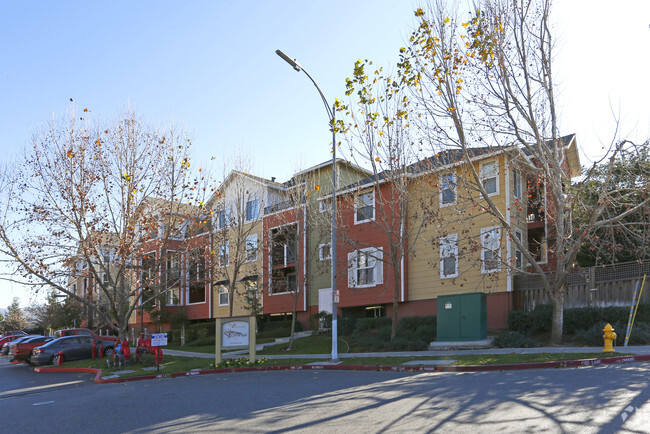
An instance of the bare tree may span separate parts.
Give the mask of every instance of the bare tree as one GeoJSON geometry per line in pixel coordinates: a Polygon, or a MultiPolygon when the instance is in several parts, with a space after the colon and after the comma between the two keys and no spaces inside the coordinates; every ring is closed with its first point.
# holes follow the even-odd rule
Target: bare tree
{"type": "MultiPolygon", "coordinates": [[[[31,147],[5,176],[1,202],[3,211],[0,227],[0,252],[9,258],[12,268],[2,278],[39,290],[44,288],[56,290],[80,301],[121,336],[125,336],[130,317],[142,300],[142,271],[140,265],[144,246],[153,239],[164,252],[167,243],[179,237],[187,219],[201,207],[204,195],[210,190],[204,185],[205,175],[193,176],[190,161],[188,136],[173,125],[158,127],[147,124],[133,112],[126,112],[109,124],[90,120],[90,112],[86,108],[81,115],[71,113],[69,120],[54,120],[33,138],[31,147]],[[87,297],[71,284],[83,274],[91,284],[86,291],[96,291],[96,296],[87,297]]],[[[151,265],[152,279],[158,282],[164,256],[158,254],[151,265]]]]}
{"type": "Polygon", "coordinates": [[[351,100],[348,106],[338,104],[338,110],[347,114],[345,129],[349,146],[350,159],[359,165],[372,168],[372,175],[366,179],[343,188],[342,200],[347,202],[342,209],[354,210],[354,224],[341,223],[341,239],[353,249],[348,262],[349,285],[362,286],[379,282],[386,277],[384,291],[392,291],[392,320],[391,340],[397,336],[399,302],[403,301],[403,266],[405,258],[413,252],[416,239],[427,221],[425,211],[428,207],[427,195],[417,194],[425,184],[419,175],[429,169],[422,161],[422,147],[411,132],[410,122],[413,111],[408,94],[400,81],[384,75],[381,69],[376,70],[368,76],[366,70],[371,68],[372,62],[356,61],[352,78],[347,80],[347,94],[351,100]],[[355,226],[365,220],[371,228],[366,230],[381,234],[382,247],[376,246],[377,239],[373,237],[364,237],[355,226]],[[381,276],[382,265],[386,265],[391,272],[386,276],[381,276]],[[370,267],[368,262],[375,263],[378,267],[370,267]]]}
{"type": "MultiPolygon", "coordinates": [[[[552,343],[558,343],[562,338],[564,297],[567,276],[576,264],[576,257],[583,243],[601,227],[624,224],[625,219],[647,204],[647,197],[633,205],[607,215],[603,214],[608,204],[617,200],[611,169],[605,170],[597,199],[588,204],[579,196],[581,189],[594,173],[592,169],[582,172],[577,155],[575,136],[562,136],[554,78],[554,36],[550,18],[551,0],[480,0],[471,5],[469,18],[462,20],[458,11],[441,0],[429,3],[427,8],[416,10],[417,26],[402,53],[399,65],[399,76],[413,91],[420,135],[435,147],[434,151],[457,150],[462,153],[468,176],[463,181],[467,189],[478,192],[474,203],[492,216],[528,263],[527,272],[539,276],[553,303],[552,343]],[[549,267],[540,264],[536,245],[519,237],[508,215],[492,198],[476,162],[481,156],[474,151],[478,146],[485,152],[507,152],[512,166],[524,173],[540,202],[533,214],[545,221],[546,233],[543,240],[549,260],[549,267]],[[581,213],[590,216],[577,225],[576,216],[581,213]],[[572,179],[580,175],[582,179],[572,184],[572,179]]],[[[604,160],[610,169],[620,150],[636,145],[624,140],[613,143],[604,160]]],[[[634,192],[647,190],[648,183],[646,178],[635,187],[634,192]]],[[[525,208],[532,204],[524,198],[515,206],[525,208]]],[[[503,263],[511,265],[511,258],[503,257],[503,263]]]]}

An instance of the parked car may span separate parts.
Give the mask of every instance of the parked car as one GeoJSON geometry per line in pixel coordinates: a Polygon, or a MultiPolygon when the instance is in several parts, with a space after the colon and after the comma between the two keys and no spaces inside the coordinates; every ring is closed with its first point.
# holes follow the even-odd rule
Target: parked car
{"type": "Polygon", "coordinates": [[[9,352],[9,348],[12,343],[25,339],[26,337],[33,336],[31,335],[13,335],[7,337],[0,340],[0,355],[7,355],[9,352]]]}
{"type": "Polygon", "coordinates": [[[116,342],[117,342],[118,338],[114,336],[107,336],[109,335],[102,336],[98,335],[90,330],[86,328],[72,328],[68,329],[62,329],[57,331],[55,335],[60,337],[71,336],[87,336],[92,338],[98,341],[97,346],[101,343],[103,346],[105,356],[112,356],[116,342]]]}
{"type": "Polygon", "coordinates": [[[21,341],[21,342],[16,341],[10,348],[9,359],[10,362],[16,361],[20,361],[29,362],[30,357],[34,348],[43,345],[48,342],[56,338],[49,336],[48,337],[42,336],[38,336],[36,337],[31,337],[21,341]]]}
{"type": "Polygon", "coordinates": [[[57,338],[43,345],[33,349],[30,359],[30,363],[35,365],[52,364],[58,364],[59,354],[62,353],[63,360],[76,360],[90,358],[92,357],[93,340],[98,345],[96,340],[89,336],[81,336],[74,335],[57,338]]]}
{"type": "Polygon", "coordinates": [[[11,331],[6,331],[2,337],[20,335],[24,336],[28,334],[27,333],[21,330],[9,330],[11,331]]]}

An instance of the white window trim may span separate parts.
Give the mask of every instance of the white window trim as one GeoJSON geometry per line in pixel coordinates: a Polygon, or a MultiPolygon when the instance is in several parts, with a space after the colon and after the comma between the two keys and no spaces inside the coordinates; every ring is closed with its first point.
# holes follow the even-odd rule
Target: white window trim
{"type": "MultiPolygon", "coordinates": [[[[515,254],[514,255],[514,261],[513,268],[516,270],[523,270],[525,267],[525,262],[524,264],[525,259],[522,250],[517,246],[515,241],[513,241],[515,254]],[[521,257],[521,264],[518,268],[517,263],[517,256],[520,255],[521,257]]],[[[519,229],[515,229],[515,236],[519,241],[523,243],[523,232],[519,229]]]]}
{"type": "Polygon", "coordinates": [[[255,221],[259,219],[260,212],[259,205],[259,200],[260,199],[256,198],[255,199],[251,199],[246,202],[244,211],[245,215],[245,221],[248,222],[255,221]],[[249,204],[253,204],[251,203],[255,202],[255,207],[251,206],[251,210],[252,210],[251,214],[255,214],[249,219],[248,216],[249,204]]]}
{"type": "Polygon", "coordinates": [[[457,234],[451,234],[440,238],[440,278],[443,279],[458,277],[459,273],[458,248],[458,238],[457,234]],[[451,253],[455,259],[455,269],[454,273],[448,275],[444,274],[444,259],[452,256],[445,256],[444,248],[443,248],[446,243],[450,244],[453,243],[453,248],[451,253]]]}
{"type": "Polygon", "coordinates": [[[327,198],[319,201],[319,212],[322,213],[329,211],[331,211],[332,207],[332,200],[331,198],[327,198]]]}
{"type": "Polygon", "coordinates": [[[348,288],[363,288],[374,287],[383,284],[383,248],[370,247],[368,248],[361,249],[348,253],[348,288]],[[359,285],[356,280],[358,268],[357,265],[357,257],[359,252],[369,253],[375,259],[373,278],[374,276],[374,283],[359,285]]]}
{"type": "Polygon", "coordinates": [[[174,286],[172,287],[167,289],[166,298],[166,306],[177,306],[181,305],[181,290],[180,286],[174,286]],[[170,297],[174,292],[175,289],[177,292],[178,303],[171,303],[170,297]]]}
{"type": "Polygon", "coordinates": [[[501,271],[501,230],[500,226],[492,226],[494,227],[482,228],[480,234],[481,250],[481,270],[482,274],[487,274],[501,271]],[[486,248],[485,244],[485,235],[493,231],[497,231],[497,235],[499,240],[499,245],[498,249],[494,250],[486,248]],[[497,265],[495,268],[486,269],[485,266],[486,260],[485,262],[484,254],[487,250],[496,252],[496,256],[498,260],[497,265]]]}
{"type": "Polygon", "coordinates": [[[441,208],[458,204],[457,185],[457,175],[453,173],[448,173],[440,176],[439,182],[440,186],[439,201],[441,208]],[[443,188],[443,180],[446,176],[450,176],[454,179],[452,180],[453,186],[454,199],[452,202],[446,203],[443,202],[443,192],[445,191],[443,188]]]}
{"type": "Polygon", "coordinates": [[[376,220],[375,219],[376,211],[376,196],[374,190],[367,190],[367,191],[356,193],[354,199],[354,225],[376,220]],[[372,194],[372,217],[364,220],[357,220],[357,211],[359,207],[359,202],[358,200],[359,196],[367,195],[368,194],[372,194]]]}
{"type": "Polygon", "coordinates": [[[488,196],[495,196],[500,194],[499,166],[498,160],[489,160],[491,161],[486,161],[480,164],[479,171],[479,177],[482,186],[484,180],[492,178],[493,177],[483,177],[483,167],[494,162],[496,173],[494,177],[496,181],[495,182],[496,186],[495,188],[495,192],[491,193],[488,193],[488,196]]]}
{"type": "Polygon", "coordinates": [[[513,172],[513,197],[518,200],[522,200],[522,178],[521,171],[517,169],[513,169],[512,174],[513,172]],[[517,181],[517,177],[519,178],[517,181]]]}
{"type": "Polygon", "coordinates": [[[229,241],[228,241],[224,243],[220,245],[219,244],[217,255],[218,253],[217,260],[217,264],[219,268],[224,268],[229,266],[230,255],[229,254],[229,241]],[[225,246],[225,250],[226,262],[224,265],[222,262],[222,248],[224,248],[225,246]]]}
{"type": "Polygon", "coordinates": [[[319,244],[319,261],[331,260],[331,243],[332,242],[328,243],[319,244]],[[328,256],[324,256],[323,253],[323,247],[324,247],[327,246],[329,247],[329,254],[328,256]]]}
{"type": "Polygon", "coordinates": [[[220,306],[229,306],[230,299],[230,295],[227,287],[223,285],[219,285],[218,290],[217,298],[219,307],[220,306]],[[221,301],[221,297],[224,293],[226,295],[228,299],[226,303],[222,303],[221,301]]]}

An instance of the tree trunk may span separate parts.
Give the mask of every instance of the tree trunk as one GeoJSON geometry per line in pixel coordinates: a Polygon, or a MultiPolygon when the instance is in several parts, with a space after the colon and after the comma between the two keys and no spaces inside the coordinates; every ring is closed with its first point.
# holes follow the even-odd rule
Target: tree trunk
{"type": "MultiPolygon", "coordinates": [[[[393,274],[394,276],[394,290],[393,309],[391,331],[391,343],[396,337],[398,325],[398,309],[399,305],[400,285],[400,276],[399,269],[395,269],[393,274]]],[[[393,268],[399,267],[399,262],[397,266],[393,268]]]]}
{"type": "Polygon", "coordinates": [[[293,302],[292,319],[290,337],[289,346],[287,347],[287,351],[293,349],[294,339],[296,316],[298,297],[294,295],[293,299],[294,303],[293,302]]]}
{"type": "Polygon", "coordinates": [[[552,325],[551,334],[551,344],[556,345],[561,343],[563,331],[563,315],[564,303],[565,285],[563,285],[554,289],[554,293],[551,298],[553,302],[552,325]]]}

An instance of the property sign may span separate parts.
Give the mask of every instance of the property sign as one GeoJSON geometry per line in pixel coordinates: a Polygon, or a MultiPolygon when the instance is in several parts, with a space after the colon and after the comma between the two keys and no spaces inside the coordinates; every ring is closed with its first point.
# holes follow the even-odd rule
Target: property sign
{"type": "Polygon", "coordinates": [[[167,333],[154,333],[153,335],[152,333],[151,344],[153,346],[165,346],[168,344],[167,341],[167,333]]]}
{"type": "Polygon", "coordinates": [[[231,321],[223,323],[222,327],[222,347],[245,346],[249,345],[249,335],[250,329],[248,321],[231,321]]]}
{"type": "Polygon", "coordinates": [[[452,304],[451,302],[447,302],[446,304],[445,302],[445,309],[452,309],[452,304]]]}

